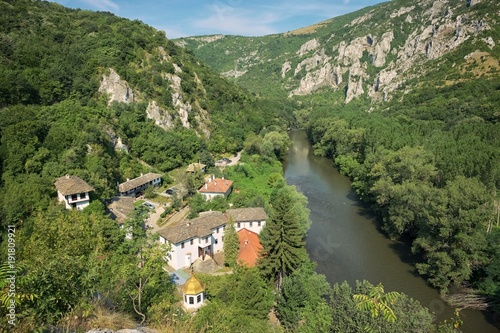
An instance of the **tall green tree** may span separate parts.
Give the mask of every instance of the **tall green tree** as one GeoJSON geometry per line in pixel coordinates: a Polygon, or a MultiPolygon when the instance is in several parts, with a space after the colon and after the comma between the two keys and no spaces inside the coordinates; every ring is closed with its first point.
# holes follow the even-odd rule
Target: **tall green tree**
{"type": "Polygon", "coordinates": [[[275,283],[280,290],[283,284],[283,279],[294,271],[307,260],[307,253],[305,249],[305,233],[301,225],[300,215],[297,211],[297,198],[294,194],[296,190],[290,186],[284,186],[276,192],[271,201],[271,209],[270,218],[261,232],[261,240],[263,247],[259,264],[264,276],[275,283]]]}
{"type": "Polygon", "coordinates": [[[234,226],[234,222],[232,217],[225,227],[224,236],[224,242],[223,246],[224,252],[225,264],[230,267],[234,267],[237,262],[237,258],[239,250],[239,238],[234,226]]]}
{"type": "Polygon", "coordinates": [[[313,263],[307,263],[302,266],[296,271],[284,279],[283,286],[280,294],[278,294],[275,308],[281,324],[289,331],[294,331],[307,332],[315,328],[322,327],[321,331],[325,331],[324,326],[329,326],[331,318],[325,298],[330,293],[330,287],[324,275],[316,274],[313,263]],[[315,312],[314,309],[326,310],[315,312]]]}

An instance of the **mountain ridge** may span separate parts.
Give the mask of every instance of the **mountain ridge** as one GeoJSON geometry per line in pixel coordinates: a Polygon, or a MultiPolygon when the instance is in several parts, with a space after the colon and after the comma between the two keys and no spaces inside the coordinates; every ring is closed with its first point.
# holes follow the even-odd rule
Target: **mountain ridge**
{"type": "MultiPolygon", "coordinates": [[[[189,49],[218,72],[251,90],[263,94],[278,94],[292,96],[310,95],[321,90],[332,92],[344,92],[342,97],[346,103],[363,96],[374,101],[390,100],[401,91],[406,94],[414,85],[412,79],[419,80],[437,70],[453,79],[463,73],[455,69],[466,66],[467,59],[475,59],[479,53],[483,63],[490,63],[479,75],[490,77],[498,70],[499,44],[498,23],[499,5],[486,1],[452,0],[434,1],[422,0],[414,2],[400,0],[380,4],[296,30],[302,34],[291,32],[260,37],[220,36],[212,40],[210,36],[177,39],[175,43],[189,49]],[[266,74],[267,82],[258,83],[261,76],[266,74]]],[[[449,85],[454,80],[445,79],[449,85]]]]}

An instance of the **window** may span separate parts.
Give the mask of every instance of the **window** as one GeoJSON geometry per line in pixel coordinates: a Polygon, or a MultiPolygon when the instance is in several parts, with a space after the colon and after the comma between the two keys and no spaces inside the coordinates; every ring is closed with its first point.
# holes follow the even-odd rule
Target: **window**
{"type": "Polygon", "coordinates": [[[201,301],[201,294],[197,295],[197,303],[200,303],[201,301]]]}
{"type": "Polygon", "coordinates": [[[214,244],[218,244],[218,239],[216,238],[214,242],[214,244]]]}
{"type": "Polygon", "coordinates": [[[86,199],[86,193],[81,193],[80,195],[80,199],[86,199]]]}
{"type": "Polygon", "coordinates": [[[241,223],[238,222],[237,224],[237,228],[240,228],[241,227],[241,223]]]}
{"type": "Polygon", "coordinates": [[[189,304],[194,304],[194,297],[189,297],[189,304]]]}
{"type": "Polygon", "coordinates": [[[258,227],[261,227],[261,222],[259,220],[258,224],[258,227]]]}
{"type": "Polygon", "coordinates": [[[216,233],[219,233],[219,228],[217,226],[216,233]]]}
{"type": "Polygon", "coordinates": [[[183,241],[181,244],[181,249],[184,249],[185,246],[183,241]]]}
{"type": "Polygon", "coordinates": [[[194,241],[192,238],[190,241],[190,245],[193,245],[194,241]]]}
{"type": "Polygon", "coordinates": [[[72,196],[72,200],[74,201],[77,200],[77,194],[73,194],[72,196]]]}
{"type": "Polygon", "coordinates": [[[209,237],[208,237],[206,238],[205,239],[205,243],[208,243],[209,237]]]}
{"type": "Polygon", "coordinates": [[[249,227],[252,227],[253,223],[254,222],[249,222],[249,227]]]}

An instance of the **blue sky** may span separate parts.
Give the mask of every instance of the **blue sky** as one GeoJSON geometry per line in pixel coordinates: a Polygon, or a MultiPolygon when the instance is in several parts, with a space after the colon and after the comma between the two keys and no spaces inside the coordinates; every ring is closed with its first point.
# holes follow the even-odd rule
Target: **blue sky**
{"type": "Polygon", "coordinates": [[[199,35],[220,34],[228,34],[250,36],[257,36],[288,31],[303,27],[374,4],[382,2],[382,0],[336,0],[332,1],[324,0],[277,0],[273,1],[257,0],[250,1],[238,0],[98,0],[56,0],[56,2],[68,7],[111,12],[118,16],[133,19],[137,19],[160,30],[165,31],[168,38],[174,38],[199,35]]]}

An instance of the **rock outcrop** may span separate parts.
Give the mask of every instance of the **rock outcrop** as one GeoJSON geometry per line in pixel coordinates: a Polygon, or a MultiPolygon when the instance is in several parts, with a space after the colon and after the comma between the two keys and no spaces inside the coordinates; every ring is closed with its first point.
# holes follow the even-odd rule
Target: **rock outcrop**
{"type": "MultiPolygon", "coordinates": [[[[326,56],[324,50],[326,46],[321,44],[317,39],[313,39],[302,45],[296,54],[302,56],[309,54],[314,51],[312,55],[299,63],[294,72],[295,77],[301,76],[298,86],[291,91],[290,95],[303,95],[311,93],[321,87],[330,86],[333,90],[345,88],[345,101],[348,102],[366,92],[370,97],[376,100],[386,100],[406,81],[418,74],[408,72],[430,60],[437,59],[448,53],[485,30],[491,29],[486,20],[473,19],[469,13],[455,15],[456,5],[448,0],[441,0],[425,3],[429,6],[422,12],[415,11],[416,6],[404,7],[394,11],[389,15],[393,20],[401,16],[405,24],[409,24],[418,20],[426,24],[417,25],[409,32],[403,45],[393,47],[395,35],[394,29],[388,29],[379,35],[371,34],[341,41],[332,45],[333,57],[326,56]],[[348,76],[346,87],[341,87],[342,77],[346,72],[348,76]],[[368,66],[379,68],[375,75],[368,72],[368,66]],[[387,61],[390,54],[392,61],[387,61]]],[[[369,20],[373,15],[373,10],[352,21],[348,26],[356,26],[369,20]]],[[[282,65],[282,79],[291,69],[291,58],[282,65]]],[[[494,39],[490,37],[481,39],[490,49],[496,46],[494,39]]],[[[476,4],[478,0],[469,0],[468,6],[476,4]]]]}
{"type": "Polygon", "coordinates": [[[125,103],[129,103],[133,102],[137,100],[137,95],[130,87],[127,81],[121,79],[114,69],[108,68],[109,74],[103,74],[102,80],[98,92],[108,95],[108,104],[110,104],[114,101],[125,103]]]}

